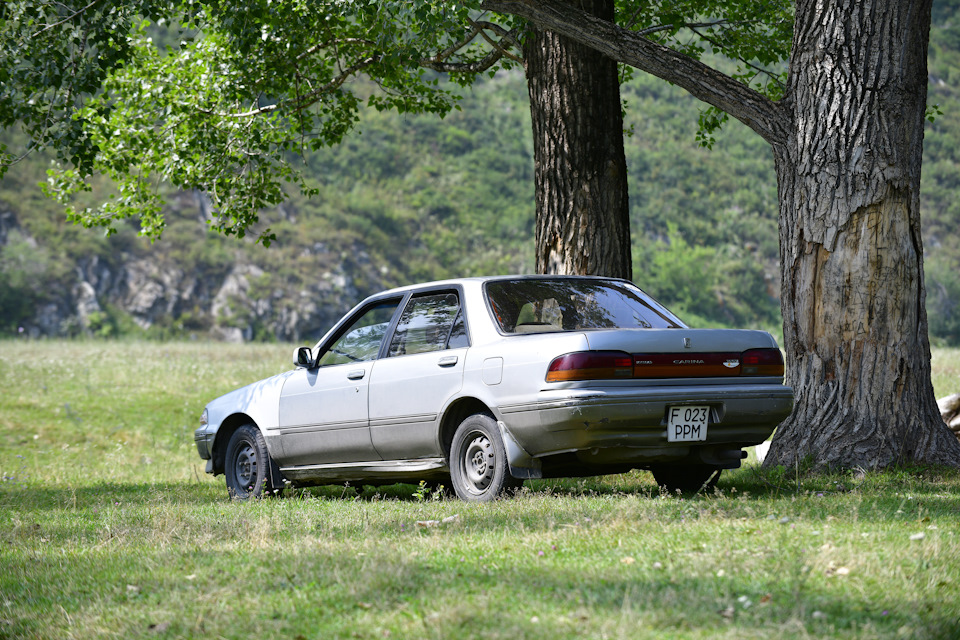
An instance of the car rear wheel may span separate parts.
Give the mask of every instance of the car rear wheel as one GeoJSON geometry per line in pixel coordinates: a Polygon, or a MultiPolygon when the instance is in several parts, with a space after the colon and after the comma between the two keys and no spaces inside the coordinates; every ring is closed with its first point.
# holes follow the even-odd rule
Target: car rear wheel
{"type": "Polygon", "coordinates": [[[450,454],[451,483],[458,497],[466,501],[490,501],[495,499],[506,491],[520,486],[523,482],[510,476],[504,445],[498,427],[492,417],[484,414],[474,414],[464,420],[457,429],[453,438],[450,454]]]}
{"type": "Polygon", "coordinates": [[[702,490],[709,491],[715,487],[719,478],[721,470],[713,466],[701,464],[679,464],[658,466],[651,469],[655,480],[662,490],[672,493],[679,491],[685,493],[698,492],[702,490]]]}
{"type": "Polygon", "coordinates": [[[245,500],[275,493],[281,487],[274,487],[271,481],[270,466],[271,462],[264,438],[259,430],[251,423],[238,428],[231,437],[227,446],[225,462],[225,474],[228,493],[232,499],[245,500]]]}

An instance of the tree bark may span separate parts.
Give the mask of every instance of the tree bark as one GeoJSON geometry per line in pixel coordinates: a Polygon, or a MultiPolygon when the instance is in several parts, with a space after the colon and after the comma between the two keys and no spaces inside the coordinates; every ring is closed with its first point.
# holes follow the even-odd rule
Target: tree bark
{"type": "Polygon", "coordinates": [[[575,8],[544,0],[485,0],[486,8],[518,15],[678,85],[748,125],[772,145],[778,179],[783,319],[788,382],[796,393],[795,411],[778,429],[764,465],[810,465],[817,469],[858,467],[872,469],[907,463],[960,465],[960,444],[941,419],[932,390],[920,229],[919,191],[927,74],[926,61],[931,1],[875,0],[798,0],[791,68],[786,95],[778,104],[711,68],[575,8]]]}
{"type": "MultiPolygon", "coordinates": [[[[531,109],[535,163],[536,237],[536,269],[538,273],[611,276],[632,279],[632,263],[626,166],[623,142],[623,125],[617,63],[593,49],[546,30],[532,28],[524,43],[524,57],[531,109]]],[[[579,5],[592,14],[606,20],[614,19],[614,0],[586,0],[579,5]]]]}
{"type": "Polygon", "coordinates": [[[774,152],[779,183],[782,302],[788,383],[796,390],[795,412],[778,429],[765,464],[793,466],[810,461],[817,468],[883,467],[911,462],[959,464],[960,448],[940,417],[931,383],[919,207],[921,161],[927,77],[926,63],[931,1],[876,0],[871,3],[848,0],[827,3],[800,0],[797,10],[788,94],[794,115],[788,144],[774,152]]]}

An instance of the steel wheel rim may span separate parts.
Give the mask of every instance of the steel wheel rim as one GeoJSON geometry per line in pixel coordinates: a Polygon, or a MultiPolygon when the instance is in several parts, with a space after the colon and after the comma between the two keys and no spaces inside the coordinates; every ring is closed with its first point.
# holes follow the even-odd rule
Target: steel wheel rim
{"type": "Polygon", "coordinates": [[[462,461],[464,473],[463,474],[467,491],[476,495],[484,493],[492,482],[496,466],[496,462],[493,447],[489,439],[484,435],[479,433],[474,435],[463,450],[462,461]]]}
{"type": "Polygon", "coordinates": [[[238,485],[248,490],[252,490],[256,481],[258,468],[257,452],[251,444],[245,442],[238,450],[236,454],[235,463],[234,467],[238,485]]]}

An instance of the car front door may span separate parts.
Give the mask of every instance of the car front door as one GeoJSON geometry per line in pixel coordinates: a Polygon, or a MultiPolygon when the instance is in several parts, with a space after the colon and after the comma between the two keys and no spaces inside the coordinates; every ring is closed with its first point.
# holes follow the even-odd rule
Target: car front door
{"type": "Polygon", "coordinates": [[[281,392],[279,416],[280,437],[282,451],[278,457],[281,466],[290,466],[374,461],[380,459],[371,441],[368,408],[368,393],[371,371],[400,300],[400,298],[377,302],[359,311],[318,353],[317,366],[311,369],[298,369],[287,379],[281,392]]]}
{"type": "Polygon", "coordinates": [[[374,363],[370,381],[370,425],[373,444],[384,460],[395,460],[442,456],[438,440],[437,422],[442,408],[462,387],[465,356],[469,342],[458,290],[448,291],[434,291],[412,296],[401,314],[385,356],[374,363]]]}

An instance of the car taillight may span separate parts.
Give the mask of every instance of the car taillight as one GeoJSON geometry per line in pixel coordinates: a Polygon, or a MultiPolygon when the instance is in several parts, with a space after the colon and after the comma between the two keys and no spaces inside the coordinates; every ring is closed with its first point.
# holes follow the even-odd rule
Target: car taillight
{"type": "Polygon", "coordinates": [[[633,360],[631,355],[624,352],[614,351],[588,351],[572,353],[557,357],[550,363],[546,377],[546,382],[610,379],[630,379],[633,375],[633,360]]]}
{"type": "Polygon", "coordinates": [[[741,375],[748,376],[784,376],[784,364],[782,355],[779,349],[769,349],[753,349],[745,351],[741,354],[741,375]]]}

